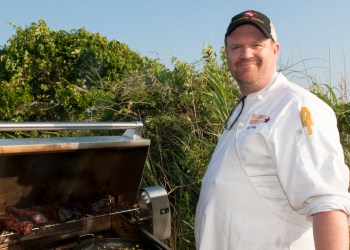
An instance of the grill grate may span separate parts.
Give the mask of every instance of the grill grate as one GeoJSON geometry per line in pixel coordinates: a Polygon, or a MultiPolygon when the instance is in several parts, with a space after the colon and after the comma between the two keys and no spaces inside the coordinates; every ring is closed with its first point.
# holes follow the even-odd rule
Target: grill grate
{"type": "MultiPolygon", "coordinates": [[[[116,203],[110,203],[114,202],[114,198],[110,198],[113,196],[106,195],[107,198],[100,199],[99,201],[92,203],[90,207],[84,209],[90,211],[90,213],[82,213],[75,207],[67,209],[65,207],[65,213],[78,211],[79,218],[72,218],[66,221],[62,220],[58,221],[47,220],[46,218],[49,218],[48,211],[44,212],[40,210],[40,212],[27,209],[19,209],[11,207],[8,211],[8,213],[0,216],[1,226],[2,231],[0,235],[1,237],[8,236],[21,233],[25,235],[33,231],[42,229],[47,230],[47,229],[56,227],[59,225],[66,224],[67,226],[72,223],[76,223],[77,221],[81,221],[95,219],[97,218],[138,211],[139,209],[136,205],[132,206],[116,203]],[[27,216],[28,215],[38,217],[39,215],[46,220],[42,223],[37,223],[30,221],[31,217],[27,216]],[[18,227],[27,226],[30,222],[30,229],[25,230],[18,227]],[[12,226],[12,230],[6,228],[5,221],[12,226]],[[16,214],[10,213],[11,212],[16,212],[16,214]]],[[[58,217],[62,218],[64,216],[54,216],[58,217]]],[[[82,207],[84,206],[77,205],[77,207],[82,207]]],[[[51,213],[53,211],[49,211],[51,213]]],[[[61,214],[64,212],[60,212],[61,214]]]]}

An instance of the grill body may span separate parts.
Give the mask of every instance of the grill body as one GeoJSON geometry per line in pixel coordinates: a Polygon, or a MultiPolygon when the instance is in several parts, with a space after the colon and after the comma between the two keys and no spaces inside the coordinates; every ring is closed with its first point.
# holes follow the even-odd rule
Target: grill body
{"type": "Polygon", "coordinates": [[[170,236],[171,228],[171,219],[169,203],[167,192],[160,186],[140,188],[143,176],[145,163],[150,144],[149,140],[142,138],[142,123],[138,122],[130,123],[0,123],[0,131],[36,130],[107,129],[124,130],[123,135],[113,136],[93,136],[71,137],[4,139],[0,139],[0,217],[9,216],[7,207],[14,207],[20,209],[30,209],[48,204],[69,204],[70,200],[79,201],[85,205],[95,202],[104,201],[105,197],[109,197],[108,210],[101,210],[97,212],[83,213],[81,217],[63,221],[50,221],[42,225],[34,225],[29,234],[3,231],[0,237],[0,249],[73,249],[85,238],[94,237],[98,238],[113,237],[147,240],[165,249],[170,249],[162,241],[170,236]]]}

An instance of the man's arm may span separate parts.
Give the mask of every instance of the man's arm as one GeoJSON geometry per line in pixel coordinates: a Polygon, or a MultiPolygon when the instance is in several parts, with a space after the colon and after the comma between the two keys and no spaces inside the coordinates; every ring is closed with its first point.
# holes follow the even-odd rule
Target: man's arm
{"type": "Polygon", "coordinates": [[[344,212],[340,211],[330,211],[328,212],[321,212],[313,215],[313,230],[316,250],[349,250],[349,228],[347,216],[344,212]]]}

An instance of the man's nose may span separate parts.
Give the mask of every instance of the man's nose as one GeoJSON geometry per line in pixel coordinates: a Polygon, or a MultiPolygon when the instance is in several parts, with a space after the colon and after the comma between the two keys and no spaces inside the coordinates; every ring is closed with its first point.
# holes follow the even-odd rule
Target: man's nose
{"type": "Polygon", "coordinates": [[[253,54],[253,49],[249,47],[242,47],[240,53],[240,57],[244,59],[250,58],[252,57],[254,53],[253,54]]]}

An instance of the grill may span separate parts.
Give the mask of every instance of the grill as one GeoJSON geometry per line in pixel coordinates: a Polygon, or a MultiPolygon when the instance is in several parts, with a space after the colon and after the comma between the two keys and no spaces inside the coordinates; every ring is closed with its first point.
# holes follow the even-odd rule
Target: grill
{"type": "Polygon", "coordinates": [[[168,195],[164,187],[156,186],[140,188],[146,159],[150,144],[149,140],[141,137],[143,124],[139,122],[87,123],[59,123],[0,123],[0,131],[110,130],[122,130],[123,134],[115,136],[92,136],[70,137],[0,139],[0,218],[1,224],[0,249],[75,249],[89,242],[95,243],[104,240],[128,240],[137,243],[149,244],[160,249],[171,249],[162,241],[171,235],[171,218],[168,195]],[[16,218],[18,230],[10,230],[6,227],[16,218]],[[34,220],[33,213],[39,221],[34,220]]]}

